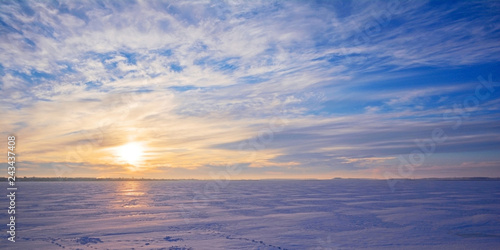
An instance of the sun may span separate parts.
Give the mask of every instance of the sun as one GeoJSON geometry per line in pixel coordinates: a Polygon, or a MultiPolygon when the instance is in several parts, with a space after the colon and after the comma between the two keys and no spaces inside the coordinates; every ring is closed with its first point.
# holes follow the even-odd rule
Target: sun
{"type": "Polygon", "coordinates": [[[144,153],[144,148],[142,144],[137,142],[132,142],[116,148],[116,149],[115,153],[121,162],[127,163],[131,165],[136,166],[142,162],[144,153]]]}

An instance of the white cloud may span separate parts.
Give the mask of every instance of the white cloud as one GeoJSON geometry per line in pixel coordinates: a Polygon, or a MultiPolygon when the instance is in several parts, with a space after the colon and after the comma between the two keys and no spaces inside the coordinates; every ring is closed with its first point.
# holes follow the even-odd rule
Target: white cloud
{"type": "MultiPolygon", "coordinates": [[[[496,15],[458,18],[449,22],[449,15],[469,7],[486,8],[490,3],[457,3],[447,10],[427,10],[423,1],[391,5],[385,2],[352,2],[348,12],[336,5],[299,2],[274,2],[265,1],[191,2],[143,1],[133,4],[113,1],[104,3],[67,1],[59,3],[33,2],[23,9],[18,3],[1,3],[0,16],[4,23],[0,28],[0,62],[5,73],[1,78],[2,134],[15,132],[25,137],[29,161],[65,162],[67,153],[62,144],[74,148],[86,143],[79,131],[105,130],[106,140],[90,151],[101,157],[101,149],[139,138],[146,138],[159,151],[151,156],[172,167],[198,168],[207,164],[206,158],[217,164],[242,162],[241,156],[229,156],[233,149],[219,149],[216,145],[229,144],[254,137],[276,116],[288,118],[287,131],[269,146],[277,148],[280,152],[267,153],[262,161],[257,161],[251,166],[272,167],[330,163],[341,164],[338,157],[361,158],[361,154],[389,157],[381,150],[373,149],[375,143],[386,151],[397,152],[425,127],[441,125],[433,120],[399,121],[399,116],[438,115],[446,109],[447,99],[440,97],[443,106],[436,110],[415,110],[417,99],[436,95],[451,94],[468,89],[469,85],[461,83],[455,86],[417,87],[409,91],[390,89],[383,93],[376,93],[366,87],[374,81],[402,77],[396,70],[422,66],[441,67],[445,65],[462,66],[496,61],[498,25],[483,25],[499,21],[496,15]],[[324,110],[324,103],[331,100],[360,102],[372,101],[360,109],[362,114],[333,115],[324,110]],[[384,110],[403,105],[412,105],[411,109],[384,110]],[[297,143],[293,136],[307,134],[303,142],[297,143]],[[316,154],[314,159],[307,159],[299,153],[316,154]],[[52,152],[37,153],[39,148],[51,148],[52,152]],[[366,72],[381,72],[376,76],[365,77],[366,72]],[[391,129],[395,138],[388,138],[391,129]]],[[[90,157],[87,151],[82,157],[90,157]]]]}

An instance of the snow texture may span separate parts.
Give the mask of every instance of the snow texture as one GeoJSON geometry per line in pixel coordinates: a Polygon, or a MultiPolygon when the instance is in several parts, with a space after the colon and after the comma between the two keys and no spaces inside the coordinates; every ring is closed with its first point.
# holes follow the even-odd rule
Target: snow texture
{"type": "MultiPolygon", "coordinates": [[[[113,181],[63,182],[18,182],[16,201],[16,243],[9,242],[5,232],[0,244],[0,249],[192,249],[429,249],[500,249],[500,181],[471,181],[409,180],[397,183],[394,190],[390,189],[386,180],[341,180],[323,181],[113,181]]],[[[3,221],[8,223],[8,214],[5,208],[3,221]]],[[[6,200],[2,199],[2,207],[8,207],[6,200]]]]}

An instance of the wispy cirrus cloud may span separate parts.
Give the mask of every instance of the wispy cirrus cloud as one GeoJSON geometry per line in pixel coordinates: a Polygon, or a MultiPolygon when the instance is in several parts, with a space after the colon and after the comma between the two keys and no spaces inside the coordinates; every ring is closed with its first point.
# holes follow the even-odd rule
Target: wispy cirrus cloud
{"type": "MultiPolygon", "coordinates": [[[[378,170],[398,164],[390,160],[398,154],[408,153],[415,147],[414,140],[428,137],[434,127],[449,128],[454,120],[441,119],[444,113],[454,112],[454,105],[474,94],[478,75],[494,73],[498,66],[499,5],[494,2],[431,3],[422,1],[373,2],[369,1],[336,2],[234,1],[221,2],[199,1],[93,1],[87,2],[67,1],[29,2],[2,2],[0,10],[0,100],[2,134],[19,134],[25,160],[32,163],[30,167],[69,163],[76,173],[94,175],[90,168],[96,167],[99,176],[123,174],[107,149],[135,140],[145,141],[148,146],[146,165],[156,174],[161,172],[198,178],[225,164],[243,164],[251,177],[271,173],[297,177],[309,171],[308,176],[323,175],[373,176],[378,170]],[[239,143],[258,139],[259,133],[268,129],[270,121],[277,118],[287,120],[285,130],[275,133],[254,158],[250,159],[247,152],[238,148],[239,143]],[[97,135],[99,139],[89,144],[88,134],[97,135]]],[[[469,116],[460,131],[450,131],[450,140],[439,146],[440,152],[452,153],[473,152],[467,161],[475,161],[494,149],[498,142],[497,116],[499,107],[497,90],[469,116]]]]}

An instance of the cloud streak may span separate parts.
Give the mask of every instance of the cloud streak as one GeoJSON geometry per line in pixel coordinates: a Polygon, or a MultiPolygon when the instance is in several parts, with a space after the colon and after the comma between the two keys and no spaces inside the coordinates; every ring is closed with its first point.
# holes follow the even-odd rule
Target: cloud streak
{"type": "MultiPolygon", "coordinates": [[[[133,141],[141,141],[147,145],[146,161],[141,165],[156,177],[205,178],[218,166],[242,164],[246,167],[239,178],[278,177],[331,177],[338,176],[381,177],[381,171],[396,166],[396,155],[411,153],[415,139],[426,139],[433,128],[451,128],[454,119],[442,119],[445,113],[457,114],[456,103],[462,104],[469,95],[474,95],[478,76],[493,73],[498,69],[500,6],[494,2],[429,3],[424,1],[340,2],[231,1],[223,2],[199,1],[63,1],[1,2],[0,14],[0,102],[2,135],[16,134],[22,147],[22,159],[29,163],[29,173],[52,176],[57,173],[40,171],[52,165],[63,164],[74,170],[72,175],[115,176],[126,174],[107,149],[133,141]],[[249,151],[239,149],[240,143],[262,140],[258,134],[268,130],[270,122],[277,119],[287,120],[283,131],[276,132],[249,157],[249,151]]],[[[442,155],[472,152],[464,162],[476,162],[496,149],[499,141],[498,113],[500,106],[498,91],[494,92],[468,115],[460,129],[448,131],[450,138],[427,163],[437,167],[442,155]]],[[[420,174],[430,176],[438,172],[434,167],[420,174]]],[[[483,166],[491,173],[491,162],[500,162],[498,157],[483,166]]],[[[458,176],[463,167],[457,167],[458,176]]]]}

